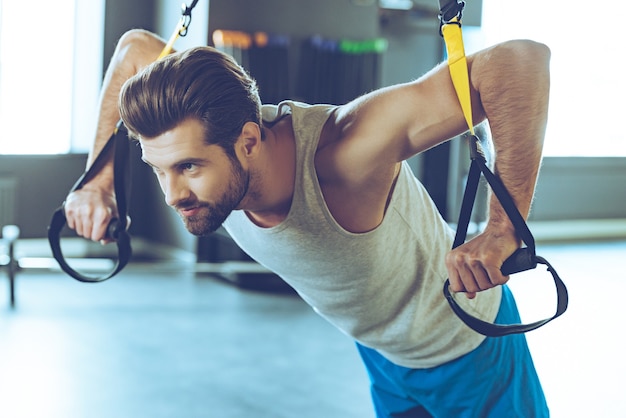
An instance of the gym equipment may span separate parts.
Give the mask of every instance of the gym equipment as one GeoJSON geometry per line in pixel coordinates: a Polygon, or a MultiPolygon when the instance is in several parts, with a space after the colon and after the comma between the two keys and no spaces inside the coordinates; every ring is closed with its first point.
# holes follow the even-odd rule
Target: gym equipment
{"type": "Polygon", "coordinates": [[[0,239],[0,248],[6,246],[6,254],[0,253],[0,267],[6,267],[8,272],[10,305],[13,309],[15,305],[15,277],[18,267],[18,262],[15,256],[14,249],[16,240],[19,238],[20,230],[18,226],[14,225],[5,225],[2,229],[2,239],[0,239]]]}
{"type": "MultiPolygon", "coordinates": [[[[124,268],[130,259],[132,252],[130,241],[130,236],[127,231],[127,202],[129,198],[130,183],[129,154],[129,148],[128,133],[122,121],[119,121],[112,135],[91,166],[78,180],[72,188],[70,192],[78,190],[100,170],[113,145],[115,146],[114,163],[114,186],[116,197],[118,213],[118,218],[111,220],[107,230],[107,236],[115,241],[118,247],[118,259],[111,273],[100,276],[92,276],[80,273],[71,267],[67,262],[61,249],[60,238],[63,227],[66,223],[66,219],[63,204],[54,212],[48,230],[48,238],[53,255],[64,272],[82,282],[100,282],[111,278],[124,268]]],[[[173,46],[178,37],[186,35],[191,19],[191,12],[199,0],[194,0],[190,6],[182,5],[182,15],[173,33],[157,59],[161,59],[172,51],[173,46]]]]}
{"type": "Polygon", "coordinates": [[[453,311],[464,323],[477,332],[484,335],[494,337],[527,332],[538,328],[558,317],[566,311],[568,303],[568,295],[567,288],[554,269],[545,258],[536,255],[535,242],[532,234],[503,183],[489,168],[473,127],[468,71],[463,42],[461,26],[462,13],[465,3],[461,0],[440,0],[440,32],[446,44],[450,74],[469,129],[469,139],[471,164],[461,208],[455,239],[452,248],[456,248],[465,242],[468,227],[481,173],[483,174],[526,246],[517,250],[502,264],[501,271],[505,276],[536,268],[538,264],[546,265],[554,280],[557,292],[557,309],[552,317],[527,324],[498,325],[483,321],[467,313],[458,305],[449,289],[449,278],[444,284],[443,293],[453,311]]]}
{"type": "MultiPolygon", "coordinates": [[[[48,230],[48,240],[55,260],[63,271],[78,281],[92,283],[105,281],[118,273],[129,263],[132,252],[130,236],[127,232],[127,204],[130,195],[129,144],[126,127],[119,121],[113,133],[91,166],[75,183],[70,191],[77,191],[98,172],[111,152],[111,146],[115,148],[113,159],[114,163],[114,183],[118,212],[118,218],[112,220],[108,226],[107,236],[116,242],[118,249],[118,256],[111,268],[108,264],[105,268],[93,270],[88,275],[84,266],[79,268],[75,259],[72,263],[73,268],[64,255],[61,246],[61,233],[66,223],[63,205],[54,212],[48,230]]],[[[191,270],[196,273],[214,274],[241,288],[277,292],[290,292],[291,288],[273,273],[263,268],[255,262],[243,261],[206,262],[196,262],[193,267],[176,265],[176,271],[191,270]]],[[[181,17],[174,31],[157,59],[161,59],[170,53],[179,36],[185,36],[191,21],[191,12],[199,0],[194,0],[189,7],[183,4],[181,17]]],[[[159,269],[172,267],[167,265],[160,265],[159,269]]],[[[44,268],[49,268],[49,264],[43,263],[44,268]]],[[[39,262],[38,267],[43,266],[39,262]]]]}

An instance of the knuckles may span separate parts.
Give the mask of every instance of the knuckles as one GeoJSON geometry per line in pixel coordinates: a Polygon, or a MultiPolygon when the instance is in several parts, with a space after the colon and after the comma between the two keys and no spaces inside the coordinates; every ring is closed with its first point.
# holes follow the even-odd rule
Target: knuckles
{"type": "Polygon", "coordinates": [[[445,262],[450,274],[451,283],[453,291],[462,291],[473,293],[482,291],[504,284],[508,281],[508,277],[501,275],[500,268],[498,262],[492,254],[484,254],[459,247],[446,254],[445,262]]]}

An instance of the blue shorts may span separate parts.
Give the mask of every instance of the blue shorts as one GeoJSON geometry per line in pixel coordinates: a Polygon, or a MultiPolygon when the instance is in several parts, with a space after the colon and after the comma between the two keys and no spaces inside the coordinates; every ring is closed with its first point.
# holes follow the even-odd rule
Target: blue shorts
{"type": "MultiPolygon", "coordinates": [[[[549,416],[547,404],[524,335],[519,334],[495,338],[486,338],[481,345],[471,352],[459,358],[436,367],[425,369],[412,369],[399,366],[391,362],[374,350],[357,344],[360,353],[370,377],[372,399],[378,417],[437,417],[442,418],[481,417],[515,417],[532,418],[549,416]]],[[[520,323],[519,314],[512,294],[507,287],[503,286],[502,302],[496,320],[499,324],[520,323]]]]}

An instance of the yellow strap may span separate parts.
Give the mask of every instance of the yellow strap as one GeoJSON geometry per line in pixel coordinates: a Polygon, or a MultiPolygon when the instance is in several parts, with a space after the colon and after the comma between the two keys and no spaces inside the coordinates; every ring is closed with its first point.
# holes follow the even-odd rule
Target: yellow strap
{"type": "Polygon", "coordinates": [[[451,77],[454,86],[470,132],[474,136],[474,131],[470,91],[469,77],[460,22],[456,17],[450,23],[443,25],[442,32],[446,46],[448,57],[448,64],[451,77]]]}
{"type": "Polygon", "coordinates": [[[174,44],[180,35],[181,32],[184,28],[185,22],[183,18],[181,18],[175,30],[172,34],[166,45],[164,47],[157,59],[158,60],[168,55],[172,50],[174,44]]]}

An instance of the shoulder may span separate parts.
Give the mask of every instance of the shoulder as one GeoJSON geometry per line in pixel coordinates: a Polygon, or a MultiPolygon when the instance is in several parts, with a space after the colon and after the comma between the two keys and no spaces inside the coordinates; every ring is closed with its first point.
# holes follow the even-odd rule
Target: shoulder
{"type": "Polygon", "coordinates": [[[413,87],[412,82],[377,90],[336,108],[330,113],[321,132],[316,158],[316,166],[320,180],[355,185],[365,184],[380,177],[381,171],[393,172],[397,163],[403,160],[404,156],[399,150],[404,147],[404,142],[408,136],[409,122],[417,109],[408,109],[404,100],[409,100],[413,87]]]}

